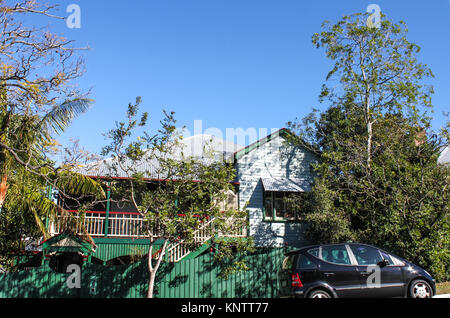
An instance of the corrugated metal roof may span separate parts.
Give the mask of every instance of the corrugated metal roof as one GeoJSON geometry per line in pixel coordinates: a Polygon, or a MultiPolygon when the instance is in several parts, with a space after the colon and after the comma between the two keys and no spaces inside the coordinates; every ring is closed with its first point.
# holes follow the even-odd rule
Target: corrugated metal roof
{"type": "MultiPolygon", "coordinates": [[[[142,173],[145,178],[158,179],[162,179],[166,178],[165,173],[160,169],[159,156],[157,151],[148,150],[141,160],[137,161],[128,158],[124,158],[120,161],[116,158],[109,158],[79,167],[76,171],[79,173],[90,176],[94,176],[128,178],[137,173],[142,173]]],[[[182,160],[191,157],[195,158],[205,163],[226,160],[228,161],[233,159],[233,153],[244,147],[211,135],[196,135],[181,140],[179,145],[169,157],[175,160],[182,160]],[[207,155],[211,150],[213,157],[207,155]]]]}
{"type": "Polygon", "coordinates": [[[265,191],[284,192],[307,192],[311,191],[311,183],[307,179],[297,178],[261,178],[263,186],[265,191]]]}

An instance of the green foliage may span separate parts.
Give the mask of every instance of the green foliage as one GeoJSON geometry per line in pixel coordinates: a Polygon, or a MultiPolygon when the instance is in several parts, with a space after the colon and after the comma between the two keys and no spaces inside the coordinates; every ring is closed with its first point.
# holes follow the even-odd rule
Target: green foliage
{"type": "Polygon", "coordinates": [[[398,26],[383,17],[380,29],[366,26],[364,16],[357,14],[342,19],[334,25],[324,23],[324,31],[313,36],[313,42],[318,47],[325,47],[327,56],[336,63],[326,79],[338,83],[334,88],[324,85],[319,101],[330,103],[323,113],[316,110],[301,121],[296,121],[289,124],[304,141],[304,145],[320,155],[321,161],[314,167],[318,174],[313,190],[313,204],[305,214],[305,220],[309,223],[308,236],[313,240],[321,242],[341,242],[349,240],[369,243],[382,247],[424,267],[439,280],[447,279],[450,265],[449,232],[449,193],[448,189],[450,166],[437,165],[437,159],[443,146],[448,145],[448,131],[446,127],[438,134],[431,131],[426,109],[432,107],[431,100],[432,88],[424,84],[424,79],[433,75],[431,71],[417,60],[418,46],[406,40],[407,27],[402,21],[398,26]]]}
{"type": "Polygon", "coordinates": [[[51,132],[55,132],[59,133],[64,132],[73,119],[82,114],[86,112],[90,107],[92,103],[92,100],[84,98],[78,98],[74,99],[65,101],[60,105],[53,106],[42,118],[39,125],[42,128],[38,131],[45,133],[51,132]]]}
{"type": "Polygon", "coordinates": [[[220,269],[217,277],[224,279],[228,279],[230,275],[249,270],[249,268],[246,259],[248,255],[256,251],[252,237],[245,238],[247,239],[225,238],[219,238],[214,241],[214,264],[220,269]]]}
{"type": "Polygon", "coordinates": [[[23,213],[20,211],[9,211],[5,206],[0,215],[0,266],[3,270],[10,271],[14,269],[14,260],[17,255],[20,255],[24,252],[27,242],[23,239],[26,238],[30,241],[39,239],[42,235],[42,233],[36,225],[35,219],[33,213],[23,213]]]}

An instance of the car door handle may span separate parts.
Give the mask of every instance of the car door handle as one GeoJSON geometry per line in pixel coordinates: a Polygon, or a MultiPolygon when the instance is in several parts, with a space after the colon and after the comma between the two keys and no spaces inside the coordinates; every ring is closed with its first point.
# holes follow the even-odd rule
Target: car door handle
{"type": "Polygon", "coordinates": [[[367,276],[371,274],[372,274],[372,272],[364,271],[359,273],[363,276],[367,276]]]}
{"type": "Polygon", "coordinates": [[[324,275],[328,277],[330,276],[334,276],[336,274],[332,272],[325,272],[324,275]]]}

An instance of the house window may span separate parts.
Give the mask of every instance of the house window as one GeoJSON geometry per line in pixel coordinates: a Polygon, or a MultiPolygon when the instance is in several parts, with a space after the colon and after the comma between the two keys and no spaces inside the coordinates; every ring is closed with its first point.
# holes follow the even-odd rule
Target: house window
{"type": "Polygon", "coordinates": [[[269,191],[264,192],[264,208],[265,220],[270,221],[294,221],[300,219],[300,209],[302,205],[303,197],[303,193],[281,192],[269,191]]]}

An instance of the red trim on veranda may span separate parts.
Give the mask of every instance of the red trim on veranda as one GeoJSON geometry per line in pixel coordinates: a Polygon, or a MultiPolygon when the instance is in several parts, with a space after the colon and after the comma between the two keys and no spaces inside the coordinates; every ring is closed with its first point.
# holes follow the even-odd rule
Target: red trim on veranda
{"type": "MultiPolygon", "coordinates": [[[[136,212],[122,212],[110,211],[109,214],[125,214],[140,215],[140,213],[136,212]]],[[[87,211],[84,213],[101,214],[106,214],[106,211],[87,211]]],[[[67,212],[74,213],[79,213],[79,211],[77,210],[67,210],[67,212]]]]}
{"type": "MultiPolygon", "coordinates": [[[[103,179],[122,180],[129,180],[133,178],[125,177],[114,177],[100,176],[96,176],[88,175],[85,177],[93,178],[93,179],[97,178],[98,179],[103,179]]],[[[153,181],[157,182],[166,181],[179,181],[181,180],[171,179],[161,179],[147,178],[143,178],[144,181],[153,181]]],[[[197,183],[202,181],[200,180],[191,180],[192,182],[196,182],[197,183]]],[[[237,182],[229,182],[236,185],[238,185],[241,183],[237,182]]]]}

